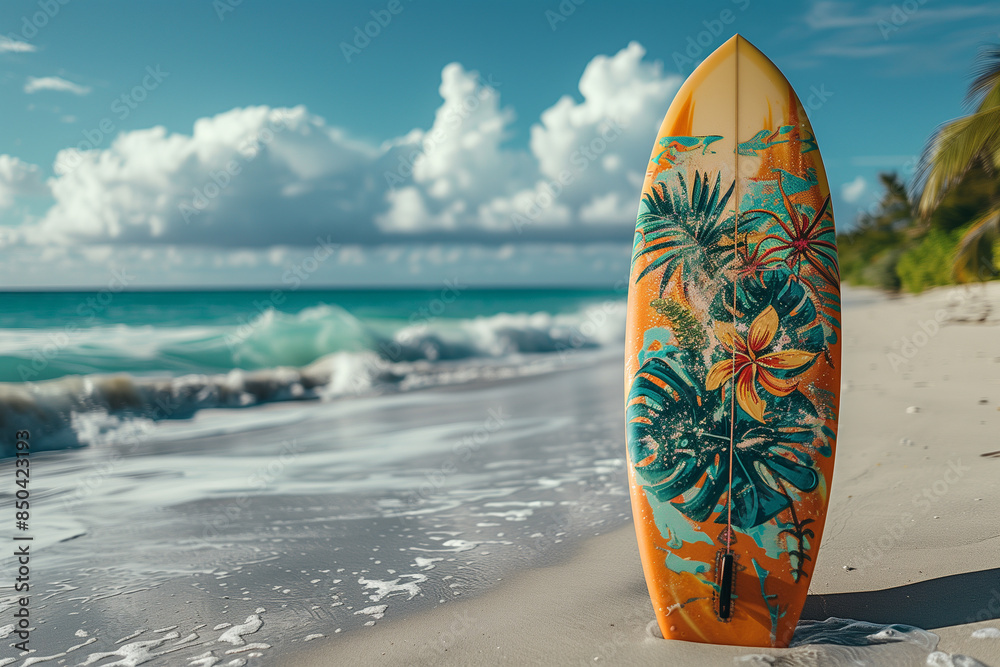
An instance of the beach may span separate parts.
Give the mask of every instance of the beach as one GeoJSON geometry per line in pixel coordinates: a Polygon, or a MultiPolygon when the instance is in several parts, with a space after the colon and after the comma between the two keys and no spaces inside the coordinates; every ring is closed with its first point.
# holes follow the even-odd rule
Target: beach
{"type": "Polygon", "coordinates": [[[0,4],[5,121],[0,133],[0,667],[317,667],[415,665],[613,665],[847,667],[1000,667],[1000,2],[718,2],[712,3],[488,2],[169,2],[6,0],[0,4]]]}
{"type": "MultiPolygon", "coordinates": [[[[997,524],[1000,459],[982,456],[1000,447],[1000,343],[996,338],[1000,284],[985,287],[939,289],[923,295],[891,299],[873,291],[849,290],[844,314],[845,346],[841,428],[829,519],[803,620],[824,620],[831,617],[920,627],[940,637],[936,651],[967,656],[989,665],[1000,664],[1000,631],[983,628],[1000,628],[1000,535],[997,524]]],[[[939,654],[928,662],[929,646],[914,640],[857,648],[831,646],[770,650],[670,642],[658,638],[630,524],[587,540],[557,565],[525,571],[473,600],[463,600],[322,643],[289,657],[283,664],[316,665],[359,664],[621,664],[731,665],[736,658],[751,664],[844,664],[858,658],[869,664],[978,664],[939,654]],[[775,656],[774,660],[753,659],[754,654],[775,656]]]]}
{"type": "MultiPolygon", "coordinates": [[[[270,394],[243,379],[246,407],[229,408],[204,390],[225,385],[204,375],[184,417],[158,418],[154,412],[97,411],[70,419],[75,446],[34,454],[32,576],[36,578],[30,655],[7,652],[14,641],[13,560],[4,560],[0,594],[0,634],[5,636],[0,665],[58,664],[120,665],[569,664],[833,664],[861,655],[872,664],[925,664],[933,650],[940,664],[977,664],[947,655],[966,655],[988,665],[1000,664],[999,632],[1000,596],[997,471],[1000,412],[999,284],[895,298],[870,290],[845,290],[842,418],[829,519],[803,620],[843,618],[869,622],[860,635],[881,634],[886,643],[858,647],[808,646],[779,650],[689,644],[658,639],[631,523],[623,445],[620,297],[592,294],[564,312],[535,312],[520,294],[526,310],[431,321],[420,340],[478,340],[478,353],[390,362],[340,357],[314,396],[296,396],[288,372],[270,372],[270,394]],[[273,392],[275,378],[285,378],[286,398],[273,392]]],[[[150,380],[136,375],[128,386],[150,391],[150,380]]],[[[804,626],[804,637],[822,637],[824,626],[804,626]]],[[[258,332],[284,320],[274,313],[258,332]]],[[[9,458],[0,473],[13,477],[9,458]]]]}

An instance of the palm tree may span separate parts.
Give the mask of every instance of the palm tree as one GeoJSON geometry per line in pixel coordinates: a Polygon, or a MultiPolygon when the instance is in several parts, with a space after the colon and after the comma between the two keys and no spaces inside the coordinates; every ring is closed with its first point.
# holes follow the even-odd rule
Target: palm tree
{"type": "MultiPolygon", "coordinates": [[[[978,166],[995,176],[1000,168],[1000,44],[981,50],[965,102],[970,114],[944,124],[930,139],[922,155],[915,183],[921,189],[918,206],[919,215],[926,220],[941,203],[946,194],[960,182],[972,168],[978,166]]],[[[954,274],[961,281],[972,277],[985,278],[994,275],[992,245],[1000,236],[1000,196],[994,196],[989,204],[975,218],[959,244],[954,262],[954,274]]]]}

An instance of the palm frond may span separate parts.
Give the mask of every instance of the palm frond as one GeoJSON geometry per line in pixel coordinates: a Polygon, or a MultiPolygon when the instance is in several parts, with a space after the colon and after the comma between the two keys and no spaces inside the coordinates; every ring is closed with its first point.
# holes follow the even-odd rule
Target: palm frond
{"type": "Polygon", "coordinates": [[[924,150],[916,175],[915,183],[921,190],[918,211],[926,218],[940,202],[947,190],[955,185],[967,172],[977,159],[985,157],[992,164],[1000,154],[1000,104],[946,123],[932,136],[924,150]]]}
{"type": "Polygon", "coordinates": [[[968,282],[972,280],[985,280],[993,277],[998,273],[993,252],[993,245],[1000,237],[1000,203],[989,209],[973,222],[960,241],[957,249],[953,267],[955,278],[960,282],[968,282]]]}
{"type": "Polygon", "coordinates": [[[969,108],[978,108],[982,109],[986,98],[991,92],[995,93],[1000,90],[1000,45],[992,45],[981,50],[973,70],[974,79],[970,85],[965,101],[969,108]]]}
{"type": "Polygon", "coordinates": [[[913,183],[912,192],[920,193],[918,211],[925,220],[941,201],[945,193],[961,179],[976,161],[981,161],[988,171],[1000,166],[1000,44],[982,49],[973,70],[973,80],[970,84],[965,102],[972,113],[944,124],[932,135],[924,149],[913,183]]]}

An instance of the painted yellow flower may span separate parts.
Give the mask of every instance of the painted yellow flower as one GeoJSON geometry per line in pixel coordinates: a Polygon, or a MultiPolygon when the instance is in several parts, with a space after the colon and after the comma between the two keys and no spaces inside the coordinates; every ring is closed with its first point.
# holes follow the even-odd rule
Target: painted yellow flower
{"type": "Polygon", "coordinates": [[[746,340],[730,322],[716,322],[715,327],[716,336],[725,349],[735,356],[719,361],[709,371],[706,382],[706,388],[711,391],[723,385],[731,378],[736,377],[736,399],[741,408],[756,420],[763,423],[766,404],[757,392],[756,381],[771,394],[777,396],[786,396],[796,388],[797,381],[778,378],[771,370],[791,370],[799,368],[813,360],[816,354],[796,349],[767,352],[773,341],[779,325],[778,315],[772,306],[768,306],[751,324],[746,340]]]}

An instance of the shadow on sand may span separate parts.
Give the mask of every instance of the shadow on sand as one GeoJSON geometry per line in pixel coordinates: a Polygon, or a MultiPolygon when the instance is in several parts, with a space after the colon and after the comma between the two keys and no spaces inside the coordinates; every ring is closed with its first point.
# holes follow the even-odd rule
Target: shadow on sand
{"type": "Polygon", "coordinates": [[[929,629],[1000,618],[1000,568],[947,576],[883,590],[817,595],[810,595],[807,599],[802,616],[802,620],[823,620],[829,617],[851,618],[881,624],[903,624],[929,629]]]}

